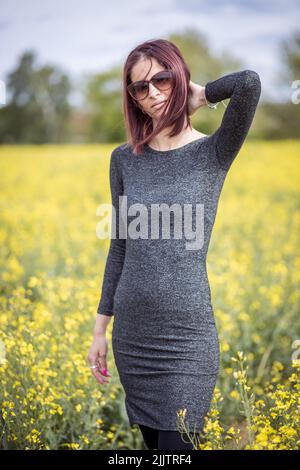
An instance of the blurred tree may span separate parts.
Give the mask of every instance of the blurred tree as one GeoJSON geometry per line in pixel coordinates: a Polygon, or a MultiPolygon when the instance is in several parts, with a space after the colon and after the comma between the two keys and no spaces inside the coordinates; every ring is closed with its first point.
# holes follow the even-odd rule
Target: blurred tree
{"type": "Polygon", "coordinates": [[[19,63],[14,71],[9,74],[7,80],[7,91],[10,98],[8,104],[0,109],[0,142],[14,142],[18,143],[25,142],[33,143],[56,142],[67,140],[68,136],[68,120],[70,113],[70,106],[68,102],[68,96],[71,88],[69,78],[56,67],[48,65],[39,68],[35,66],[36,57],[34,51],[30,51],[24,53],[20,58],[19,63]]]}
{"type": "Polygon", "coordinates": [[[279,45],[280,62],[281,66],[277,79],[277,84],[287,90],[287,101],[280,103],[269,102],[265,101],[260,110],[260,114],[263,118],[260,123],[262,131],[260,136],[270,139],[293,138],[299,138],[300,120],[300,103],[292,99],[296,94],[299,102],[300,94],[300,31],[294,31],[289,37],[282,40],[279,45]],[[294,81],[296,84],[296,88],[291,87],[294,81]],[[299,81],[297,85],[296,81],[299,81]]]}
{"type": "Polygon", "coordinates": [[[231,56],[224,50],[220,56],[213,54],[209,44],[204,34],[195,29],[188,28],[180,34],[171,34],[168,39],[175,44],[180,50],[186,62],[190,69],[192,80],[203,85],[210,80],[214,80],[223,74],[232,72],[242,67],[241,62],[231,56]]]}
{"type": "Polygon", "coordinates": [[[282,40],[279,47],[280,55],[283,65],[282,74],[281,72],[280,78],[285,82],[291,83],[295,80],[300,80],[300,31],[296,31],[292,33],[291,38],[286,38],[282,40]]]}
{"type": "Polygon", "coordinates": [[[124,124],[122,112],[122,70],[119,66],[109,71],[97,74],[87,78],[86,89],[85,94],[86,104],[90,117],[87,132],[87,140],[94,142],[116,142],[124,139],[124,124]]]}
{"type": "MultiPolygon", "coordinates": [[[[213,54],[210,46],[205,36],[197,30],[191,28],[187,28],[181,34],[172,34],[167,38],[178,47],[182,54],[190,70],[192,81],[203,86],[209,81],[215,80],[223,75],[242,69],[242,65],[240,61],[231,56],[224,50],[220,56],[213,54]]],[[[206,134],[210,134],[219,126],[225,107],[220,103],[216,110],[202,106],[197,112],[191,116],[191,121],[194,128],[206,134]]],[[[229,101],[224,99],[225,104],[229,101]]]]}
{"type": "MultiPolygon", "coordinates": [[[[27,51],[20,57],[18,65],[8,76],[6,81],[8,104],[0,109],[0,143],[20,143],[24,142],[35,143],[71,141],[76,142],[123,142],[125,137],[123,113],[122,64],[94,75],[87,75],[76,89],[83,98],[83,103],[77,109],[69,104],[71,85],[68,76],[58,68],[51,65],[37,67],[35,51],[27,51]]],[[[283,103],[261,101],[249,134],[254,137],[273,138],[298,137],[300,124],[299,106],[292,102],[291,97],[295,90],[291,88],[292,82],[300,79],[300,33],[296,32],[282,41],[280,48],[282,66],[278,78],[290,91],[289,99],[283,103]]],[[[218,55],[213,52],[205,36],[197,30],[189,28],[178,34],[172,34],[167,38],[177,45],[190,69],[192,81],[202,85],[223,75],[248,67],[247,63],[237,59],[225,50],[218,55]]],[[[216,110],[204,107],[190,117],[193,127],[206,134],[212,133],[220,123],[225,109],[221,102],[216,110]]],[[[229,104],[227,99],[223,104],[229,104]]]]}

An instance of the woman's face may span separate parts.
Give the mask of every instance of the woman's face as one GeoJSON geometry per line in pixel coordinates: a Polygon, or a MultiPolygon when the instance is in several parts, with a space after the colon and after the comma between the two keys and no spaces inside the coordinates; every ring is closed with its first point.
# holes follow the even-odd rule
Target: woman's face
{"type": "MultiPolygon", "coordinates": [[[[136,101],[136,103],[141,109],[155,120],[157,119],[165,106],[166,102],[159,106],[152,106],[155,104],[159,103],[168,99],[171,92],[172,92],[172,87],[165,91],[161,91],[157,88],[151,83],[149,83],[149,93],[147,97],[142,100],[136,101]]],[[[159,64],[155,58],[151,58],[151,62],[149,59],[142,59],[133,66],[131,73],[131,78],[132,82],[143,80],[149,80],[157,73],[164,70],[166,68],[159,64]]]]}

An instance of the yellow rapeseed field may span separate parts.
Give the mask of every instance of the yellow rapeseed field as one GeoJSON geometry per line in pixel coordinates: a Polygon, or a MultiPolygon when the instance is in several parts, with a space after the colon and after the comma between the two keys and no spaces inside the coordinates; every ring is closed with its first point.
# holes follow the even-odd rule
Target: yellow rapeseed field
{"type": "MultiPolygon", "coordinates": [[[[109,179],[109,153],[117,145],[4,146],[0,148],[1,173],[0,239],[1,253],[0,348],[0,427],[1,449],[141,449],[143,444],[138,426],[130,429],[124,407],[124,397],[115,366],[110,342],[113,318],[108,329],[109,346],[108,365],[113,377],[108,386],[100,385],[91,374],[86,358],[91,342],[109,241],[96,238],[96,226],[100,219],[95,212],[100,203],[110,202],[109,179]]],[[[223,188],[208,255],[208,269],[215,315],[221,346],[221,368],[210,412],[206,419],[201,443],[194,446],[200,450],[223,449],[300,449],[300,326],[299,303],[300,260],[299,245],[300,219],[300,141],[287,140],[270,142],[247,142],[230,169],[223,188]]],[[[178,412],[178,429],[188,427],[188,410],[183,409],[178,412]]]]}

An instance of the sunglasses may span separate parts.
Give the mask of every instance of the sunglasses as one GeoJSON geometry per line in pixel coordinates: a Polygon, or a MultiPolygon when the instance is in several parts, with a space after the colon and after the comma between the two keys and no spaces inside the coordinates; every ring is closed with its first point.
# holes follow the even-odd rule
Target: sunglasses
{"type": "Polygon", "coordinates": [[[149,92],[149,83],[151,82],[155,87],[161,91],[165,91],[172,87],[174,80],[174,75],[173,71],[169,70],[164,70],[166,71],[161,71],[156,74],[149,80],[145,80],[137,81],[128,85],[127,89],[132,98],[138,101],[144,99],[148,96],[149,92]]]}

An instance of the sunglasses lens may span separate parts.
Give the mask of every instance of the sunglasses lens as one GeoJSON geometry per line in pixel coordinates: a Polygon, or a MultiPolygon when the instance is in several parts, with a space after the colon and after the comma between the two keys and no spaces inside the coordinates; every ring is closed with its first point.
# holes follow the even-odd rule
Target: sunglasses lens
{"type": "Polygon", "coordinates": [[[171,73],[166,71],[167,72],[161,72],[152,78],[153,85],[162,91],[169,89],[172,85],[173,79],[173,77],[171,73]]]}
{"type": "Polygon", "coordinates": [[[130,92],[133,97],[138,100],[140,100],[146,97],[148,92],[148,83],[145,82],[145,83],[136,84],[131,87],[130,88],[130,92]]]}

